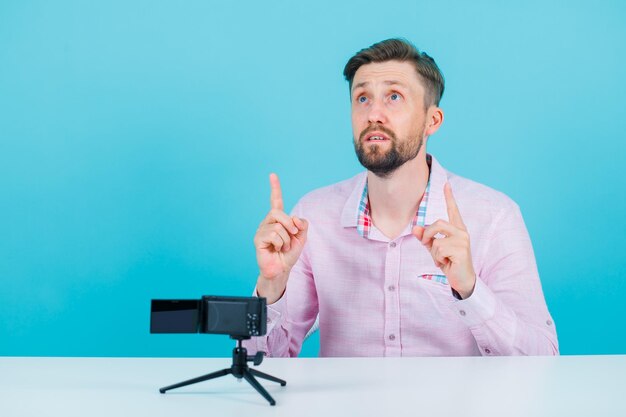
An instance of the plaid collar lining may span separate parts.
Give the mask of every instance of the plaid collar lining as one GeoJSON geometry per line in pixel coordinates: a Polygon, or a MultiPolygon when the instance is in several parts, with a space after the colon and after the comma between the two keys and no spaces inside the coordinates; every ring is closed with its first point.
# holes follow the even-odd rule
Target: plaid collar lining
{"type": "MultiPolygon", "coordinates": [[[[363,237],[368,238],[372,224],[368,194],[368,184],[366,180],[363,192],[358,206],[357,219],[357,232],[363,237]]],[[[411,228],[418,226],[424,226],[429,193],[431,181],[429,174],[429,179],[424,194],[417,211],[411,223],[411,228]]],[[[431,164],[431,159],[430,155],[427,155],[427,161],[430,172],[431,164]]]]}

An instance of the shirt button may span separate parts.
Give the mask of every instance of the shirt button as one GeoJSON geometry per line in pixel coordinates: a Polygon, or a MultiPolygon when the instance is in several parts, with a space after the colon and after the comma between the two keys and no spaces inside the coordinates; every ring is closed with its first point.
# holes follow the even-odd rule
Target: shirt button
{"type": "Polygon", "coordinates": [[[466,316],[466,314],[465,310],[460,310],[459,312],[461,316],[466,316]]]}
{"type": "Polygon", "coordinates": [[[487,354],[490,354],[491,352],[489,348],[484,348],[484,352],[487,354]]]}
{"type": "Polygon", "coordinates": [[[552,320],[547,320],[546,323],[549,327],[550,326],[553,324],[552,320]]]}
{"type": "Polygon", "coordinates": [[[393,285],[389,285],[388,288],[389,291],[395,291],[395,286],[393,285]]]}
{"type": "Polygon", "coordinates": [[[391,339],[391,341],[395,340],[395,336],[394,334],[390,334],[388,337],[390,341],[391,339]]]}
{"type": "Polygon", "coordinates": [[[395,248],[396,246],[396,242],[392,242],[389,244],[391,248],[395,248]]]}

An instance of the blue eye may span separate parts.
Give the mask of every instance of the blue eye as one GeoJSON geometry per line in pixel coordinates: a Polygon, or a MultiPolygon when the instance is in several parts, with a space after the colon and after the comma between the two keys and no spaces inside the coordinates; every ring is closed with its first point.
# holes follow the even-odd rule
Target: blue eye
{"type": "Polygon", "coordinates": [[[365,96],[359,96],[361,97],[357,97],[359,98],[357,99],[359,103],[365,103],[367,99],[365,96]]]}
{"type": "Polygon", "coordinates": [[[399,94],[395,93],[393,93],[390,97],[392,101],[396,101],[400,99],[400,98],[399,94]]]}

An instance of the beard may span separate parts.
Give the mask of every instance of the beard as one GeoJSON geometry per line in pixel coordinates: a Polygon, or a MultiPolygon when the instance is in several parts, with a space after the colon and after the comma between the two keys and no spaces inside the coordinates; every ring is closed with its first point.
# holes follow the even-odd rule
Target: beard
{"type": "Polygon", "coordinates": [[[393,131],[379,125],[371,125],[362,132],[359,136],[359,140],[354,142],[355,151],[358,159],[362,166],[379,177],[383,178],[387,178],[397,169],[405,163],[415,158],[421,149],[423,142],[423,134],[425,127],[421,128],[414,137],[399,141],[393,131]],[[363,139],[368,132],[379,131],[385,133],[389,138],[391,142],[388,150],[384,150],[382,146],[376,143],[365,146],[363,139]]]}

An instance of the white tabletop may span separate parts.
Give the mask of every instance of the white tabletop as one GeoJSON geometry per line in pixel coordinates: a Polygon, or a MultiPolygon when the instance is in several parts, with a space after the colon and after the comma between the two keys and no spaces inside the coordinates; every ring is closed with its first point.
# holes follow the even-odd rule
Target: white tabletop
{"type": "Polygon", "coordinates": [[[0,417],[36,416],[233,416],[237,415],[306,416],[506,416],[626,416],[626,355],[608,356],[449,358],[324,358],[266,359],[257,369],[286,380],[286,387],[267,381],[260,381],[278,403],[273,407],[247,383],[228,376],[159,394],[158,388],[230,366],[230,358],[188,359],[142,358],[62,358],[0,357],[0,417]]]}

